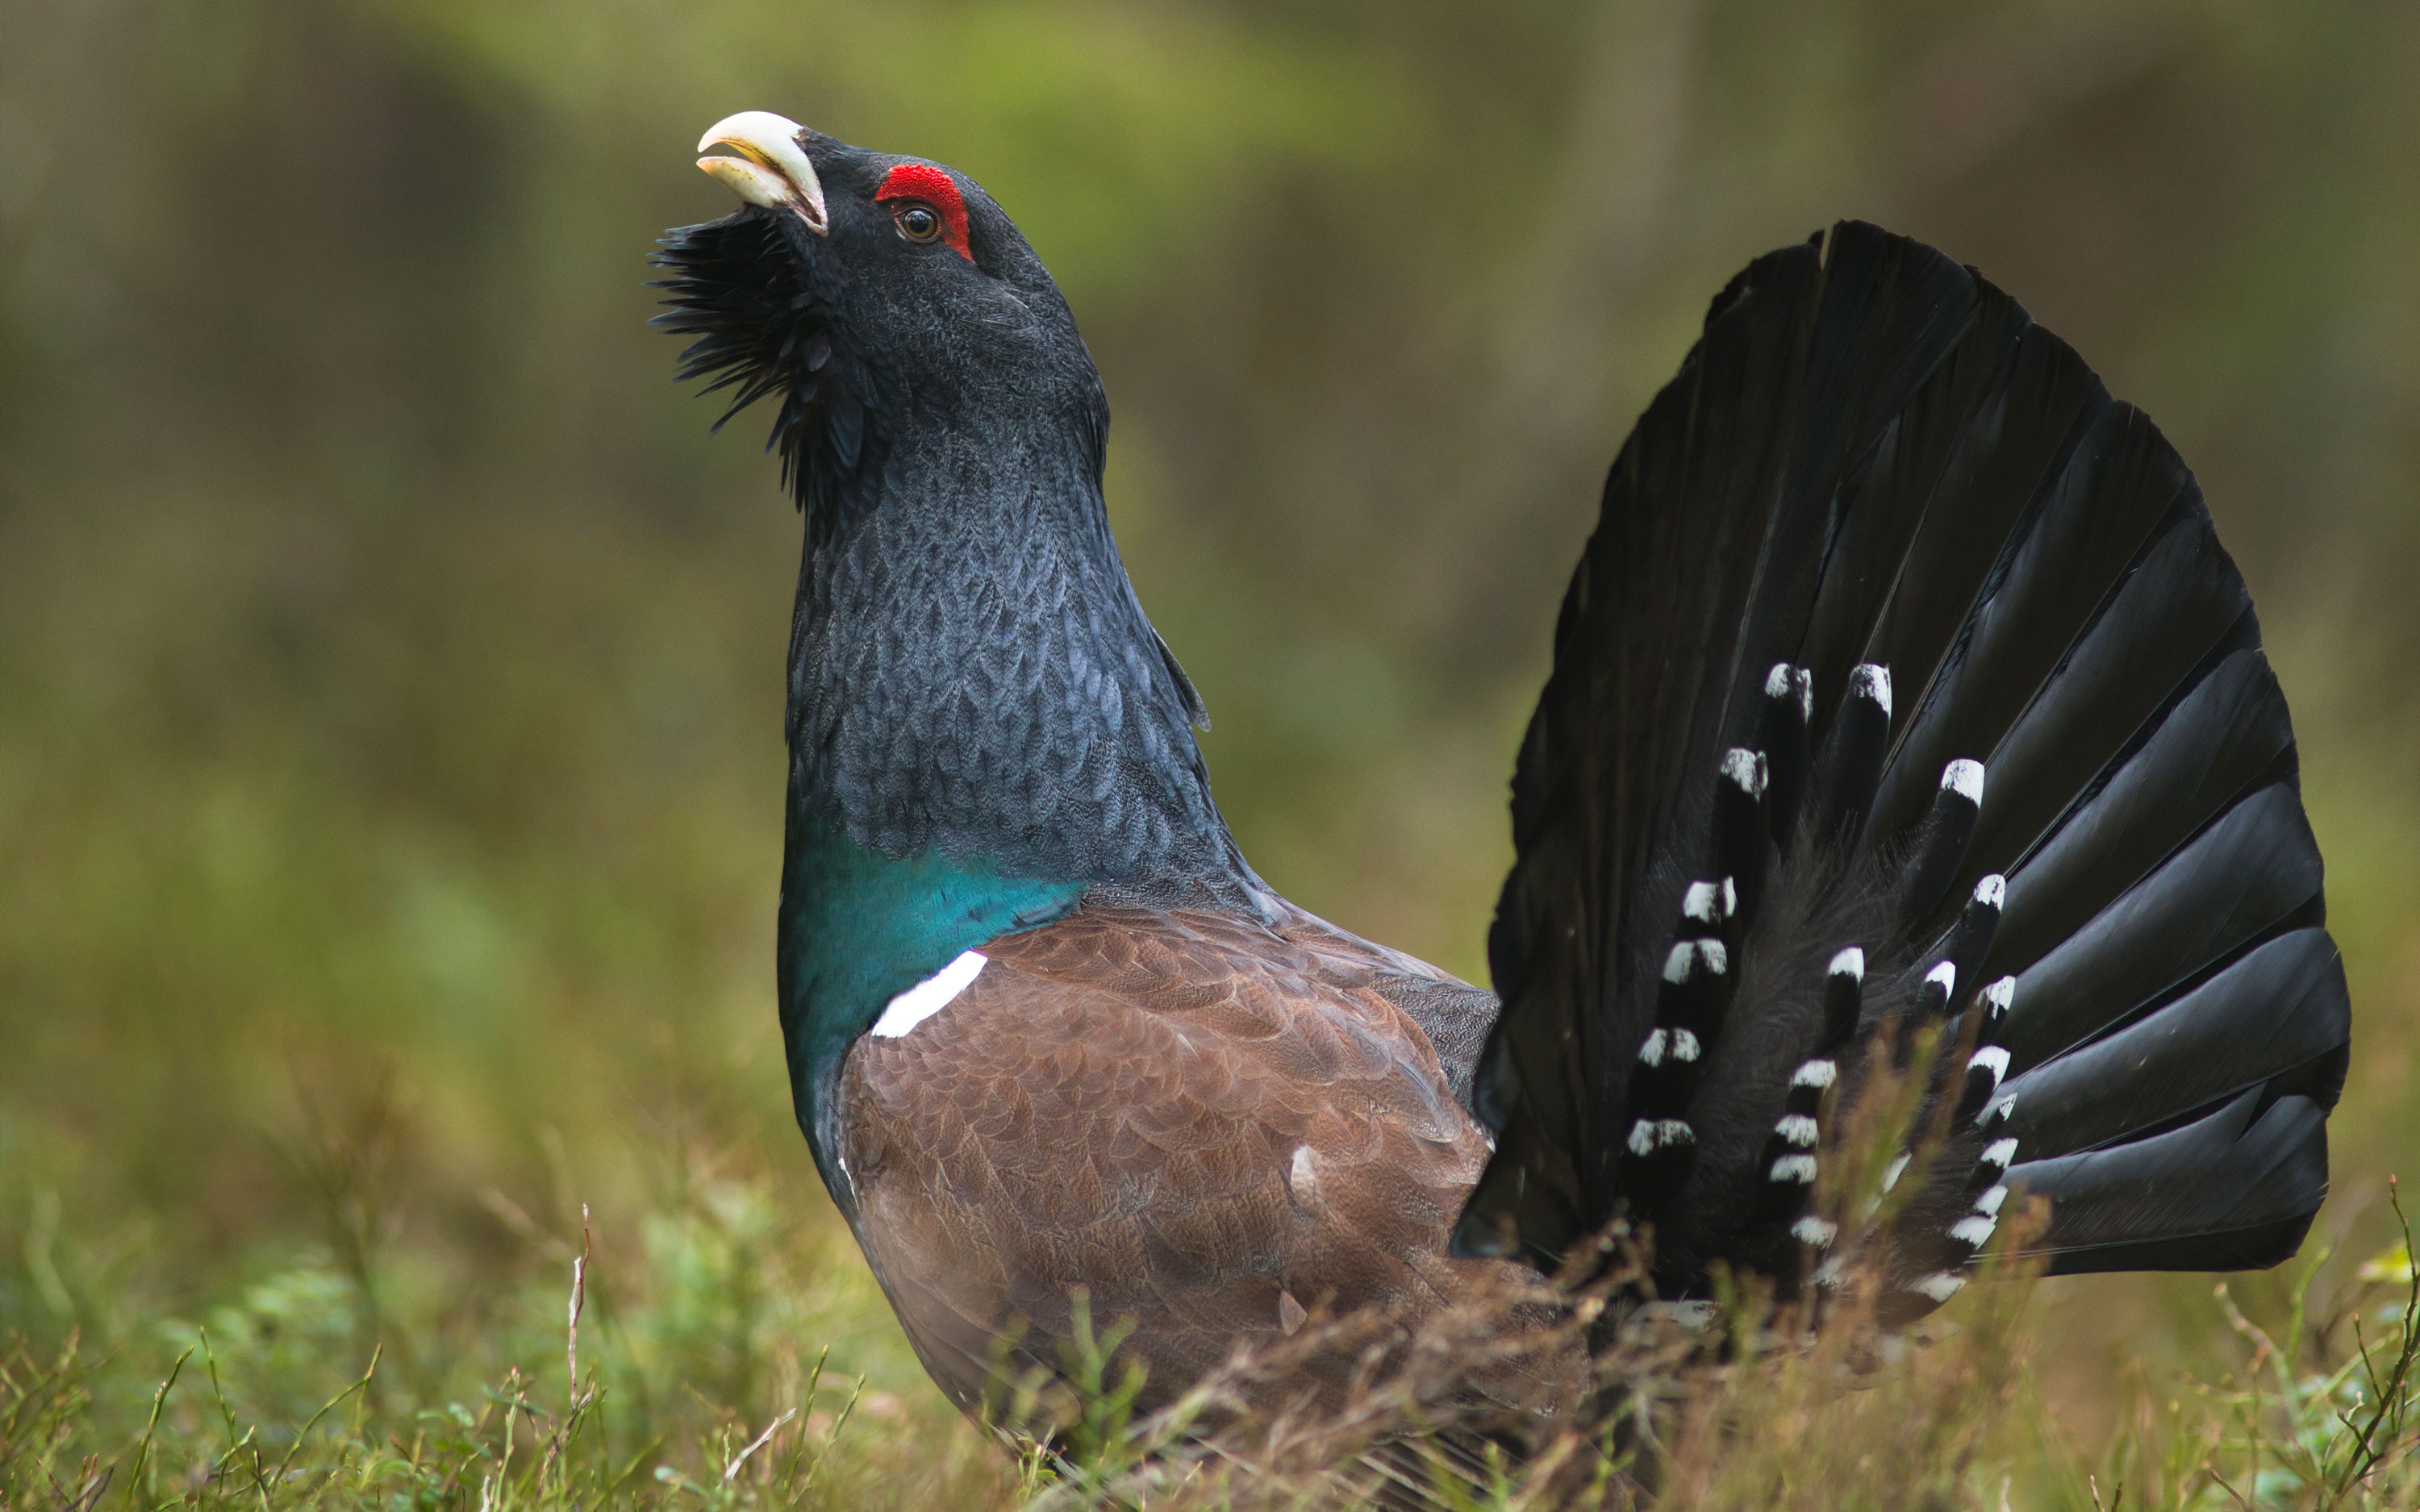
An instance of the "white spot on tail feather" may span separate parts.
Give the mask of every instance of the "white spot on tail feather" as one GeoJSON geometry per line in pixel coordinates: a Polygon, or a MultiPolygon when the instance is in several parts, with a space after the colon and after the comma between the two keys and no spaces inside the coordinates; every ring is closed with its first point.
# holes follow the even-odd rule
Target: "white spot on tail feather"
{"type": "Polygon", "coordinates": [[[1837,1238],[1838,1225],[1826,1219],[1810,1215],[1799,1219],[1792,1227],[1792,1234],[1804,1243],[1820,1248],[1828,1247],[1837,1238]]]}
{"type": "Polygon", "coordinates": [[[1978,1196],[1974,1206],[1977,1212],[1991,1216],[1997,1216],[2009,1191],[2005,1185],[1994,1185],[1978,1196]]]}
{"type": "Polygon", "coordinates": [[[1938,985],[1946,995],[1954,991],[1957,972],[1953,963],[1943,961],[1928,971],[1925,980],[1928,986],[1938,985]]]}
{"type": "Polygon", "coordinates": [[[1993,1142],[1985,1148],[1980,1157],[1981,1161],[2005,1170],[2012,1162],[2017,1151],[2018,1142],[2014,1137],[2007,1137],[1993,1142]]]}
{"type": "Polygon", "coordinates": [[[1662,1064],[1668,1050],[1668,1037],[1665,1029],[1659,1027],[1652,1030],[1642,1043],[1637,1057],[1641,1064],[1651,1067],[1657,1067],[1662,1064]]]}
{"type": "Polygon", "coordinates": [[[1978,1250],[1989,1242],[1996,1227],[1996,1221],[1993,1217],[1978,1214],[1963,1218],[1950,1228],[1949,1233],[1952,1239],[1978,1250]]]}
{"type": "Polygon", "coordinates": [[[1995,1045],[1983,1047],[1974,1052],[1968,1062],[1969,1070],[1980,1069],[1989,1071],[1995,1089],[2005,1075],[2009,1062],[2009,1053],[2007,1048],[1995,1045]]]}
{"type": "Polygon", "coordinates": [[[1987,1007],[1995,1013],[2005,1013],[2012,1004],[2016,980],[2013,976],[2003,976],[1981,988],[1980,996],[1987,1007]]]}
{"type": "Polygon", "coordinates": [[[1701,967],[1709,974],[1721,975],[1727,971],[1728,954],[1721,941],[1711,939],[1677,942],[1668,952],[1663,974],[1666,982],[1677,985],[1687,980],[1695,968],[1701,967]]]}
{"type": "Polygon", "coordinates": [[[946,1007],[972,982],[987,964],[987,958],[976,950],[967,950],[932,976],[892,997],[869,1031],[877,1037],[902,1038],[946,1007]]]}
{"type": "Polygon", "coordinates": [[[1669,983],[1678,984],[1687,980],[1695,961],[1697,947],[1694,941],[1681,941],[1672,946],[1668,951],[1663,973],[1664,980],[1669,983]]]}
{"type": "Polygon", "coordinates": [[[1852,946],[1837,952],[1828,964],[1827,975],[1849,977],[1862,982],[1865,962],[1863,949],[1852,946]]]}
{"type": "Polygon", "coordinates": [[[1803,1062],[1794,1072],[1790,1085],[1793,1088],[1829,1088],[1838,1078],[1837,1063],[1830,1058],[1817,1057],[1803,1062]]]}
{"type": "Polygon", "coordinates": [[[1694,1134],[1687,1122],[1682,1119],[1641,1119],[1635,1122],[1626,1143],[1633,1155],[1644,1157],[1662,1147],[1694,1143],[1694,1134]]]}
{"type": "Polygon", "coordinates": [[[1701,1054],[1701,1045],[1697,1036],[1691,1031],[1683,1027],[1675,1027],[1670,1030],[1670,1053],[1674,1060],[1685,1063],[1697,1062],[1701,1054]]]}
{"type": "Polygon", "coordinates": [[[1776,1132],[1785,1142],[1804,1148],[1811,1148],[1817,1143],[1819,1135],[1817,1119],[1802,1114],[1785,1114],[1776,1121],[1776,1132]]]}
{"type": "Polygon", "coordinates": [[[1720,765],[1721,774],[1751,797],[1760,796],[1763,790],[1766,779],[1765,759],[1761,752],[1743,748],[1732,748],[1725,753],[1720,765]]]}
{"type": "Polygon", "coordinates": [[[1762,688],[1766,697],[1776,699],[1787,697],[1792,692],[1794,680],[1791,664],[1777,661],[1770,670],[1762,688]]]}
{"type": "Polygon", "coordinates": [[[1997,911],[2005,904],[2006,880],[2004,875],[1995,873],[1986,875],[1979,880],[1972,895],[1975,902],[1997,911]]]}
{"type": "Polygon", "coordinates": [[[1811,719],[1813,698],[1813,675],[1810,669],[1801,667],[1795,670],[1795,678],[1803,718],[1811,719]]]}
{"type": "Polygon", "coordinates": [[[1927,1275],[1914,1283],[1913,1289],[1937,1303],[1945,1303],[1964,1287],[1964,1278],[1944,1272],[1927,1275]]]}
{"type": "Polygon", "coordinates": [[[1876,702],[1887,719],[1892,711],[1892,694],[1890,674],[1887,667],[1880,664],[1863,663],[1853,668],[1849,677],[1849,692],[1852,697],[1865,696],[1876,702]]]}
{"type": "Polygon", "coordinates": [[[1723,915],[1719,912],[1723,892],[1716,882],[1698,881],[1690,884],[1684,894],[1682,912],[1686,918],[1702,923],[1715,923],[1723,915]]]}
{"type": "Polygon", "coordinates": [[[1947,764],[1944,770],[1940,785],[1943,790],[1953,792],[1969,802],[1979,806],[1984,787],[1985,770],[1982,763],[1969,759],[1957,759],[1947,764]]]}
{"type": "Polygon", "coordinates": [[[1817,1180],[1818,1165],[1816,1157],[1806,1154],[1792,1154],[1779,1157],[1773,1164],[1769,1172],[1769,1180],[1778,1182],[1812,1183],[1817,1180]]]}

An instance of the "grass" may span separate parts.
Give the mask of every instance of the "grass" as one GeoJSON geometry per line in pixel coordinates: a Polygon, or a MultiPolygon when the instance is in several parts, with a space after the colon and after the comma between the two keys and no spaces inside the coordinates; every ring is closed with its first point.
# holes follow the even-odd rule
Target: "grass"
{"type": "MultiPolygon", "coordinates": [[[[2034,1285],[2011,1266],[1902,1340],[1881,1334],[1853,1286],[1813,1338],[1744,1286],[1708,1326],[1637,1319],[1605,1345],[1594,1431],[1492,1415],[1455,1392],[1504,1342],[1498,1297],[1436,1321],[1388,1368],[1371,1351],[1350,1405],[1338,1414],[1228,1423],[1221,1407],[1243,1378],[1286,1360],[1241,1361],[1163,1413],[1137,1417],[1113,1324],[1083,1335],[1066,1364],[1079,1390],[1051,1403],[1030,1383],[1004,1421],[1057,1413],[1060,1454],[961,1421],[916,1376],[844,1228],[743,1144],[672,1149],[647,1178],[648,1201],[608,1223],[566,1196],[541,1217],[497,1190],[483,1200],[513,1243],[475,1288],[435,1274],[392,1196],[404,1115],[390,1101],[342,1121],[305,1120],[280,1142],[318,1216],[318,1231],[257,1249],[216,1301],[139,1232],[91,1236],[61,1223],[56,1199],[18,1200],[0,1290],[16,1325],[0,1350],[0,1507],[754,1508],[1267,1508],[1357,1504],[1379,1478],[1421,1485],[1459,1510],[1652,1504],[1675,1508],[2395,1509],[2420,1507],[2420,1283],[2410,1239],[2382,1256],[2312,1255],[2274,1306],[2218,1283],[2200,1304],[2231,1346],[2220,1370],[2138,1375],[2115,1423],[2094,1442],[2062,1427],[2037,1373],[2034,1285]],[[1461,1430],[1451,1457],[1419,1432],[1461,1430]]],[[[1357,1349],[1374,1337],[1366,1319],[1325,1320],[1288,1347],[1357,1349]]]]}

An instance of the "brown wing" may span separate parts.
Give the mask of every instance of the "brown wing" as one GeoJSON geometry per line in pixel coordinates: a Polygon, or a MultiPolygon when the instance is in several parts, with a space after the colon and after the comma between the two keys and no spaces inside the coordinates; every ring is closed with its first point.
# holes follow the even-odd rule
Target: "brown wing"
{"type": "Polygon", "coordinates": [[[1477,1061],[1499,1011],[1497,996],[1418,959],[1348,933],[1287,903],[1288,917],[1278,925],[1278,933],[1291,945],[1310,954],[1339,981],[1374,990],[1419,1026],[1435,1052],[1451,1094],[1466,1109],[1472,1107],[1472,1087],[1477,1061]]]}
{"type": "Polygon", "coordinates": [[[1484,1136],[1455,1100],[1425,1035],[1388,995],[1404,962],[1300,916],[1277,931],[1223,916],[1099,909],[984,947],[991,963],[950,1006],[901,1038],[861,1038],[844,1066],[845,1160],[858,1197],[861,1242],[928,1370],[963,1407],[978,1403],[1008,1334],[1022,1330],[1007,1364],[1058,1365],[1076,1288],[1086,1290],[1096,1328],[1131,1324],[1126,1352],[1149,1370],[1148,1401],[1163,1402],[1247,1344],[1268,1344],[1294,1331],[1309,1309],[1388,1307],[1413,1314],[1445,1301],[1485,1265],[1446,1257],[1444,1238],[1488,1151],[1484,1136]]]}

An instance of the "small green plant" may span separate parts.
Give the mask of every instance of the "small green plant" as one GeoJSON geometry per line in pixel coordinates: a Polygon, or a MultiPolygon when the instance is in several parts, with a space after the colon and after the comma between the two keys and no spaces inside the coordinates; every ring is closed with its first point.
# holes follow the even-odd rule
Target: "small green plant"
{"type": "Polygon", "coordinates": [[[2389,1200],[2403,1239],[2398,1248],[2359,1267],[2355,1288],[2332,1318],[2318,1323],[2308,1314],[2315,1283],[2332,1257],[2324,1247],[2304,1263],[2282,1335],[2274,1337],[2244,1316],[2222,1281],[2213,1291],[2229,1326],[2252,1347],[2241,1384],[2207,1390],[2218,1427],[2204,1471],[2231,1505],[2306,1508],[2328,1512],[2382,1495],[2396,1504],[2420,1494],[2420,1412],[2414,1412],[2413,1372],[2420,1364],[2420,1271],[2413,1266],[2411,1227],[2392,1180],[2389,1200]]]}

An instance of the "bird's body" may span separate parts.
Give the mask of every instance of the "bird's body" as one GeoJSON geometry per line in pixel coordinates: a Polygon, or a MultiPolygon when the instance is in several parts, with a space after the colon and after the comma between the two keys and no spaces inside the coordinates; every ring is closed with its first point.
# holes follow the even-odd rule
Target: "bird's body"
{"type": "MultiPolygon", "coordinates": [[[[774,439],[807,520],[789,685],[790,789],[781,915],[780,1004],[799,1118],[823,1174],[929,1370],[970,1409],[1002,1370],[1058,1366],[1086,1308],[1166,1401],[1241,1348],[1282,1341],[1316,1311],[1381,1311],[1408,1325],[1524,1259],[1549,1263],[1616,1218],[1653,1230],[1663,1290],[1701,1290],[1717,1261],[1803,1285],[1868,1237],[1842,1231],[1823,1162],[1873,1054],[1929,1031],[1952,1048],[1931,1100],[1943,1133],[1881,1257],[1903,1317],[1945,1301],[1992,1238],[2013,1188],[2052,1201],[2041,1246],[2059,1269],[2238,1268],[2290,1254],[2325,1192],[2324,1119],[2345,1068],[2346,1004],[2294,781],[2292,736],[2241,583],[2175,454],[2005,295],[1929,250],[1860,225],[1761,260],[1717,300],[1699,347],[1625,446],[1557,632],[1557,663],[1514,780],[1515,865],[1491,943],[1495,997],[1294,909],[1250,871],[1220,819],[1193,735],[1202,705],[1126,583],[1099,494],[1108,409],[1066,305],[1005,214],[962,177],[749,115],[708,133],[742,155],[704,160],[752,207],[666,239],[674,328],[695,335],[688,368],[782,405],[774,439]]],[[[1313,1396],[1347,1374],[1337,1360],[1301,1367],[1313,1396]]]]}
{"type": "Polygon", "coordinates": [[[1300,915],[1261,920],[1224,911],[1096,908],[986,944],[979,970],[929,1015],[879,1026],[850,1051],[840,1080],[845,1165],[866,1252],[929,1371],[962,1405],[977,1403],[1001,1363],[997,1341],[1026,1329],[1012,1364],[1055,1365],[1078,1289],[1103,1326],[1137,1319],[1131,1358],[1145,1365],[1151,1396],[1210,1373],[1241,1345],[1268,1346],[1298,1330],[1311,1310],[1423,1309],[1461,1294],[1488,1262],[1449,1257],[1446,1239],[1489,1149],[1403,1003],[1407,995],[1467,989],[1300,915]]]}

